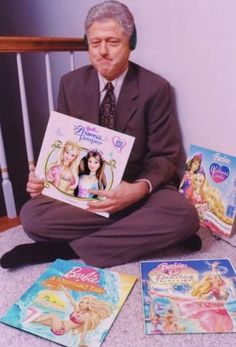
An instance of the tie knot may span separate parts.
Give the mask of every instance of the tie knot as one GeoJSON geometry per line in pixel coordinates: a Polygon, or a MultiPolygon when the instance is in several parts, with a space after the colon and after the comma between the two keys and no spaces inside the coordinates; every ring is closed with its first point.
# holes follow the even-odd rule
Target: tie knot
{"type": "Polygon", "coordinates": [[[105,84],[105,88],[107,91],[111,91],[111,93],[114,89],[114,87],[112,83],[113,82],[107,82],[106,86],[105,84]]]}

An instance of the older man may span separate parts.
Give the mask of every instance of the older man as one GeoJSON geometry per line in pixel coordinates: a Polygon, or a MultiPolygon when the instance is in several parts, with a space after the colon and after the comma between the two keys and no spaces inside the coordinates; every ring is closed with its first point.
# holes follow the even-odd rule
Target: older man
{"type": "Polygon", "coordinates": [[[90,9],[85,22],[85,31],[91,65],[83,67],[62,77],[58,101],[58,111],[79,118],[126,133],[135,137],[135,142],[122,182],[110,191],[96,191],[103,199],[88,204],[88,210],[83,210],[41,195],[43,182],[36,177],[34,171],[30,173],[27,189],[32,198],[21,209],[21,219],[25,232],[36,242],[18,246],[3,256],[1,260],[2,267],[11,268],[23,265],[52,261],[57,258],[82,258],[87,264],[99,267],[108,267],[128,262],[152,255],[158,256],[159,250],[181,242],[196,250],[201,248],[201,241],[195,234],[199,225],[196,209],[177,191],[179,182],[177,171],[180,164],[181,150],[181,141],[173,110],[170,85],[164,78],[129,61],[129,57],[136,44],[136,32],[133,16],[125,5],[116,1],[105,1],[90,9]],[[103,100],[109,93],[113,106],[109,114],[104,114],[103,100]],[[105,218],[92,212],[110,212],[110,218],[105,218]]]}

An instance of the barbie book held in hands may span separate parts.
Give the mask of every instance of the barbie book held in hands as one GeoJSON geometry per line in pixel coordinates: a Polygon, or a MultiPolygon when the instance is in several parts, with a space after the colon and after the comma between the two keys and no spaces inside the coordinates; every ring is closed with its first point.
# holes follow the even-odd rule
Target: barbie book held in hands
{"type": "Polygon", "coordinates": [[[149,335],[154,334],[177,334],[200,333],[228,333],[236,332],[236,276],[235,271],[228,259],[204,259],[200,260],[141,261],[141,271],[145,333],[149,335]]]}
{"type": "Polygon", "coordinates": [[[57,343],[64,346],[77,347],[99,347],[107,335],[109,330],[136,281],[136,277],[134,276],[88,266],[81,262],[67,261],[57,259],[8,311],[5,316],[0,319],[0,321],[14,327],[39,336],[57,343]]]}
{"type": "MultiPolygon", "coordinates": [[[[112,130],[72,117],[53,111],[50,116],[40,153],[36,168],[36,173],[38,177],[45,180],[45,185],[42,193],[48,196],[78,207],[86,208],[88,201],[99,199],[99,195],[93,194],[88,190],[110,190],[119,184],[121,180],[134,142],[134,137],[112,130]]],[[[101,213],[103,216],[108,217],[108,213],[101,213]]]]}
{"type": "Polygon", "coordinates": [[[208,227],[211,231],[224,236],[231,236],[236,227],[235,223],[236,207],[236,157],[230,156],[230,155],[193,145],[191,145],[189,150],[185,168],[185,173],[180,186],[180,191],[197,209],[200,219],[202,225],[208,227]]]}

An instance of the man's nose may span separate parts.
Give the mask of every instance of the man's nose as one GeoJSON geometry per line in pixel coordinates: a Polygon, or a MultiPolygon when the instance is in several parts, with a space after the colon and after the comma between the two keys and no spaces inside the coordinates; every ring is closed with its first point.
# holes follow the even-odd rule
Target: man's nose
{"type": "Polygon", "coordinates": [[[108,49],[107,44],[104,40],[104,42],[101,42],[100,49],[100,54],[102,55],[106,55],[108,53],[108,49]]]}

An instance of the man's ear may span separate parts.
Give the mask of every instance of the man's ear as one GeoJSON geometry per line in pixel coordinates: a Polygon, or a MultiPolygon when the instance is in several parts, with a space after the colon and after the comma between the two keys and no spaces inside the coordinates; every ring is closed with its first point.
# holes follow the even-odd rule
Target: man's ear
{"type": "Polygon", "coordinates": [[[88,50],[88,40],[86,34],[84,36],[84,44],[88,50]]]}
{"type": "Polygon", "coordinates": [[[129,46],[131,51],[135,49],[137,42],[137,32],[135,24],[134,26],[133,32],[132,34],[129,42],[129,46]]]}

